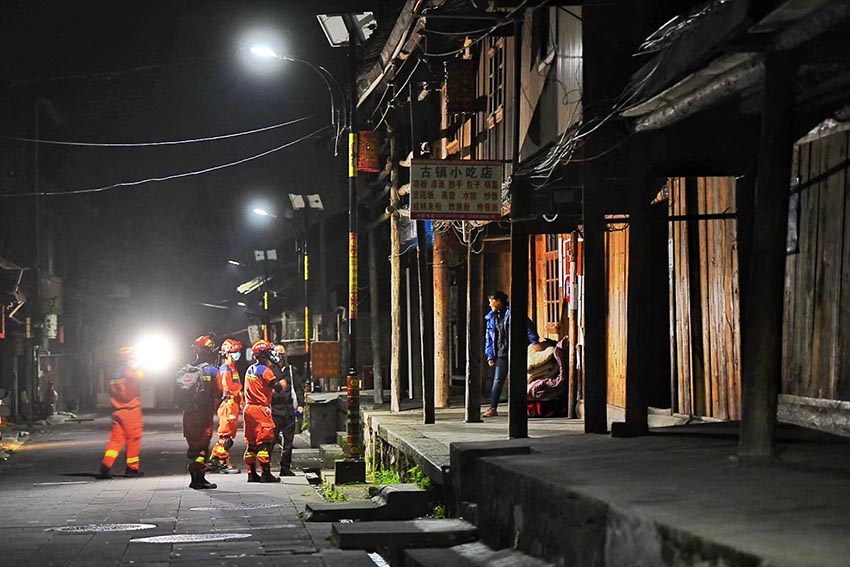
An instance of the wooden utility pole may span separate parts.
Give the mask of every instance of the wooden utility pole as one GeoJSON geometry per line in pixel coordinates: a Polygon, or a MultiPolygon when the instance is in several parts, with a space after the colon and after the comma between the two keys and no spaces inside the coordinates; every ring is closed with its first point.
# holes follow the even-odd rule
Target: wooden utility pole
{"type": "Polygon", "coordinates": [[[401,329],[402,325],[401,284],[401,247],[399,229],[400,208],[399,187],[399,165],[396,132],[388,127],[390,150],[391,171],[390,182],[390,230],[391,306],[391,327],[390,331],[391,343],[390,378],[391,400],[390,408],[392,412],[399,412],[401,408],[401,354],[402,344],[401,329]]]}
{"type": "Polygon", "coordinates": [[[781,379],[781,359],[787,227],[793,143],[793,108],[796,80],[797,62],[792,54],[780,52],[768,54],[765,65],[760,147],[758,161],[752,235],[752,254],[750,263],[748,299],[758,297],[757,301],[746,300],[743,325],[742,366],[742,412],[739,457],[746,459],[765,459],[774,457],[775,427],[777,418],[778,390],[781,379]]]}
{"type": "Polygon", "coordinates": [[[433,259],[433,289],[434,311],[434,352],[435,408],[448,408],[451,384],[450,340],[450,272],[447,260],[450,251],[453,235],[448,231],[434,234],[433,259]]]}
{"type": "Polygon", "coordinates": [[[483,254],[474,253],[477,239],[468,230],[468,223],[464,222],[465,240],[467,244],[467,277],[466,326],[467,330],[466,343],[467,352],[465,406],[465,421],[469,423],[481,422],[482,353],[484,344],[483,337],[483,259],[483,254]]]}
{"type": "Polygon", "coordinates": [[[373,367],[374,404],[383,404],[383,367],[381,353],[381,337],[382,337],[380,320],[379,297],[377,266],[378,262],[377,243],[378,226],[370,227],[368,240],[369,258],[370,313],[371,319],[371,335],[373,367]]]}

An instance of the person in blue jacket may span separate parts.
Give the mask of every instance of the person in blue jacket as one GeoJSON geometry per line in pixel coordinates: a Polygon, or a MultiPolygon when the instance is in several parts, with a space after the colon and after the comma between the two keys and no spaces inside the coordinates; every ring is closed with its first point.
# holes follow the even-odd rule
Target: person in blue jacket
{"type": "MultiPolygon", "coordinates": [[[[485,317],[485,353],[489,366],[494,368],[494,375],[491,396],[490,407],[483,413],[483,417],[498,417],[498,404],[508,371],[508,366],[510,311],[507,294],[503,291],[497,290],[488,295],[491,310],[485,317]]],[[[531,320],[527,318],[527,335],[529,344],[534,345],[539,351],[539,337],[531,320]]]]}

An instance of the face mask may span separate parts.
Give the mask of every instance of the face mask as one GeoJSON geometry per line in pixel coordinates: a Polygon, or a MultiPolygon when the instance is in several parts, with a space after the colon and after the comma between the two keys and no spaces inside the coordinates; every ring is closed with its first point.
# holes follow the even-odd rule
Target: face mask
{"type": "Polygon", "coordinates": [[[270,354],[270,360],[276,364],[279,364],[280,360],[278,353],[273,352],[271,353],[270,354]]]}
{"type": "Polygon", "coordinates": [[[237,351],[238,352],[231,353],[232,360],[235,362],[235,361],[239,361],[241,358],[241,352],[237,351]]]}

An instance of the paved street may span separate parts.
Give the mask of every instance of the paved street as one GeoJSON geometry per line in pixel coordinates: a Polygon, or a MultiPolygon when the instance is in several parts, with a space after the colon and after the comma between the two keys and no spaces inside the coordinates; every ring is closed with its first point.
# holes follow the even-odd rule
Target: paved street
{"type": "MultiPolygon", "coordinates": [[[[36,434],[7,461],[0,464],[0,565],[81,566],[132,565],[155,566],[178,565],[295,565],[316,566],[346,564],[342,556],[328,549],[329,524],[302,524],[298,516],[307,501],[321,501],[302,474],[284,479],[280,484],[246,484],[245,475],[208,475],[220,488],[209,491],[189,490],[185,451],[178,413],[146,413],[140,465],[146,476],[136,479],[96,480],[93,476],[97,470],[111,422],[107,414],[91,422],[67,423],[48,428],[44,434],[36,434]],[[140,524],[151,525],[137,531],[67,532],[58,529],[75,529],[92,524],[140,524]],[[131,541],[140,538],[207,534],[216,540],[196,543],[150,543],[131,541]]],[[[240,462],[244,447],[241,437],[232,451],[240,462]]],[[[123,473],[123,452],[112,472],[123,473]]],[[[296,461],[307,454],[309,450],[296,451],[296,461]]]]}

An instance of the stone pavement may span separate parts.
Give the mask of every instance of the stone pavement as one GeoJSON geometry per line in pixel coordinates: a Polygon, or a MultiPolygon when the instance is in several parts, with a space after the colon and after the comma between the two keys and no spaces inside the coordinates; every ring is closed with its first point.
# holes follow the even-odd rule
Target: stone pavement
{"type": "MultiPolygon", "coordinates": [[[[244,475],[207,475],[219,488],[205,492],[188,489],[189,476],[185,473],[186,458],[179,413],[146,413],[141,455],[142,478],[94,479],[111,424],[107,415],[90,422],[61,424],[35,435],[0,466],[0,564],[79,567],[117,565],[154,566],[179,565],[290,565],[317,566],[373,564],[363,552],[343,552],[329,548],[330,524],[301,522],[299,515],[307,502],[322,502],[302,474],[284,479],[280,484],[248,484],[244,475]],[[160,536],[202,536],[207,533],[213,541],[190,543],[145,543],[132,540],[160,536]],[[148,524],[151,528],[132,531],[85,531],[92,524],[148,524]]],[[[241,435],[232,452],[239,457],[244,448],[241,435]]],[[[123,453],[112,472],[123,471],[123,453]]]]}

